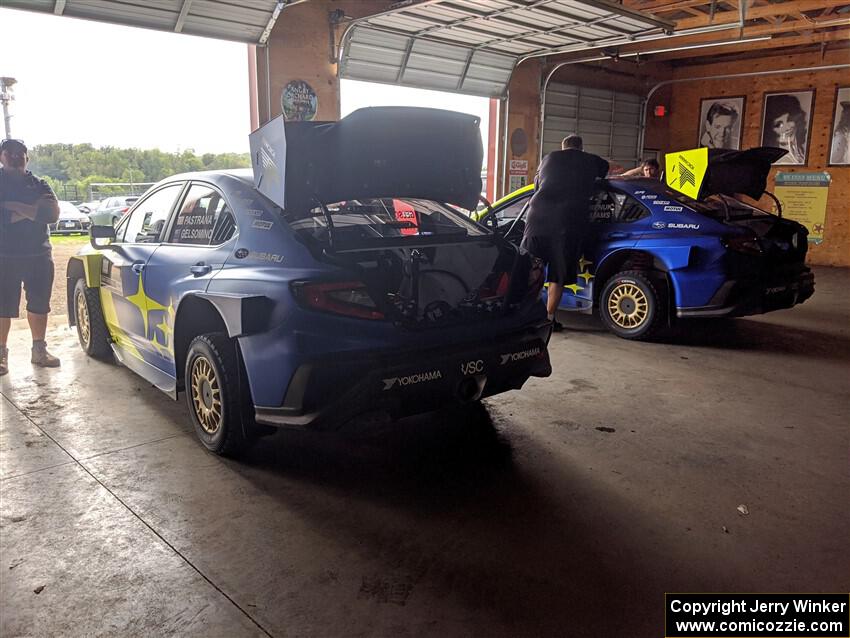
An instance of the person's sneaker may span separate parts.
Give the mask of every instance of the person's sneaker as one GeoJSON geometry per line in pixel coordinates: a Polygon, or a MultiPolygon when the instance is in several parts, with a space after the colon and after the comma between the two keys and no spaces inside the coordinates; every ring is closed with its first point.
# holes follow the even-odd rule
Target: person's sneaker
{"type": "Polygon", "coordinates": [[[33,348],[32,350],[31,363],[37,366],[44,367],[60,367],[60,359],[57,357],[50,354],[46,348],[33,348]]]}
{"type": "Polygon", "coordinates": [[[0,351],[0,377],[8,373],[8,349],[4,347],[0,351]]]}
{"type": "Polygon", "coordinates": [[[564,328],[563,324],[562,324],[556,320],[553,320],[552,324],[552,328],[553,332],[562,332],[564,328]]]}

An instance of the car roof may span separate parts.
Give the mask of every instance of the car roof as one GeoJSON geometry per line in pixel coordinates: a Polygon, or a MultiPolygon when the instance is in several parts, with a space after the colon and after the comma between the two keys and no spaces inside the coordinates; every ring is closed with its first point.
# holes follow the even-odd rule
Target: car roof
{"type": "MultiPolygon", "coordinates": [[[[652,178],[642,177],[632,177],[610,176],[604,181],[609,185],[631,194],[640,189],[655,191],[665,191],[666,187],[660,180],[652,178]]],[[[499,206],[527,193],[533,192],[535,184],[531,183],[504,196],[492,204],[493,208],[499,206]]]]}
{"type": "Polygon", "coordinates": [[[235,169],[230,169],[188,172],[174,175],[164,179],[163,182],[184,181],[193,180],[210,181],[214,183],[224,180],[231,179],[236,179],[253,188],[253,171],[249,168],[237,168],[235,169]]]}

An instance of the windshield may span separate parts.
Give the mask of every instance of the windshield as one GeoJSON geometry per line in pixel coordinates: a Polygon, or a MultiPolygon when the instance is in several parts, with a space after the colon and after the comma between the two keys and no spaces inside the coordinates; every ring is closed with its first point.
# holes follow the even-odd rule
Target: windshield
{"type": "MultiPolygon", "coordinates": [[[[439,240],[486,236],[486,230],[449,206],[428,200],[404,198],[378,198],[350,200],[327,205],[326,210],[332,221],[333,231],[333,241],[340,244],[383,243],[387,240],[396,242],[406,237],[439,240]]],[[[326,242],[329,237],[327,215],[320,207],[312,208],[306,217],[285,213],[285,217],[293,229],[302,234],[306,234],[319,241],[326,242]]]]}

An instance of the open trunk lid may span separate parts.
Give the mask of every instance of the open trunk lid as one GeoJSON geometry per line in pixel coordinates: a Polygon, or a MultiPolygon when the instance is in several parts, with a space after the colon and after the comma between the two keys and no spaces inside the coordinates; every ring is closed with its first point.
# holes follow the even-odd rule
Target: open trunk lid
{"type": "Polygon", "coordinates": [[[768,175],[773,163],[788,153],[785,149],[771,147],[757,147],[741,151],[735,150],[702,148],[672,153],[665,155],[665,182],[671,188],[693,199],[702,200],[713,195],[728,195],[743,194],[757,200],[763,195],[766,189],[768,175]]]}
{"type": "Polygon", "coordinates": [[[411,197],[451,203],[469,209],[474,209],[480,197],[483,154],[478,117],[444,110],[406,107],[375,107],[357,110],[337,122],[285,122],[281,115],[250,134],[250,143],[255,186],[280,207],[290,213],[307,212],[319,202],[326,203],[360,198],[411,197]]]}

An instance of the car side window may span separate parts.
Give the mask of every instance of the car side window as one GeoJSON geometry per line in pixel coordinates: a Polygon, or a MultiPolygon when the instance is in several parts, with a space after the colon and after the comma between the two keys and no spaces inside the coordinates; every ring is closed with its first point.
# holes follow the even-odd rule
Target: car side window
{"type": "Polygon", "coordinates": [[[139,203],[119,230],[117,240],[128,243],[159,243],[162,230],[172,209],[176,198],[183,188],[183,183],[178,184],[171,184],[156,191],[139,203]]]}
{"type": "Polygon", "coordinates": [[[236,230],[235,220],[222,194],[212,187],[201,184],[192,184],[175,220],[168,243],[200,245],[218,245],[230,239],[236,230]]]}
{"type": "Polygon", "coordinates": [[[595,193],[591,199],[590,212],[590,222],[596,224],[614,223],[615,217],[618,207],[618,202],[613,192],[603,189],[595,193]]]}
{"type": "Polygon", "coordinates": [[[617,201],[617,205],[614,216],[614,221],[621,223],[628,223],[640,220],[645,217],[649,216],[649,211],[636,200],[628,195],[621,193],[613,193],[617,201]]]}
{"type": "Polygon", "coordinates": [[[530,193],[528,196],[519,198],[510,204],[495,212],[496,221],[500,223],[506,221],[514,220],[521,212],[530,199],[530,193]]]}

